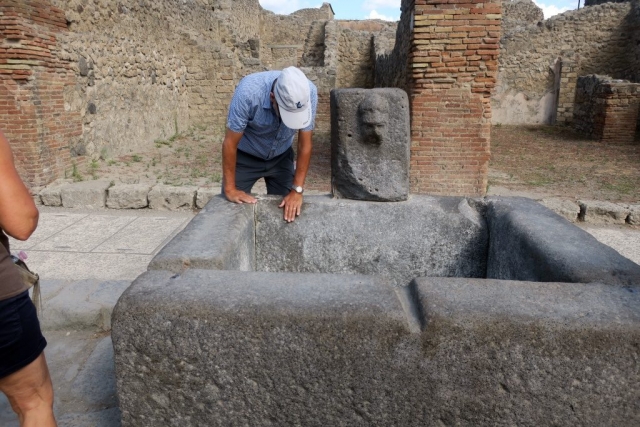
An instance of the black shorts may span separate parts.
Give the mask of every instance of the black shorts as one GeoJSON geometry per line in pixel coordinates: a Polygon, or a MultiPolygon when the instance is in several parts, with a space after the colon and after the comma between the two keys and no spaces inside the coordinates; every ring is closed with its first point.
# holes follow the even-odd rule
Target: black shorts
{"type": "Polygon", "coordinates": [[[236,188],[250,194],[253,185],[259,179],[264,177],[268,194],[283,195],[288,195],[292,187],[294,172],[294,153],[291,146],[287,151],[280,155],[268,160],[259,158],[238,150],[236,164],[236,188]]]}
{"type": "Polygon", "coordinates": [[[28,290],[14,297],[0,301],[0,378],[3,378],[23,368],[35,360],[43,351],[47,343],[41,332],[39,321],[37,317],[35,307],[30,299],[28,290]]]}

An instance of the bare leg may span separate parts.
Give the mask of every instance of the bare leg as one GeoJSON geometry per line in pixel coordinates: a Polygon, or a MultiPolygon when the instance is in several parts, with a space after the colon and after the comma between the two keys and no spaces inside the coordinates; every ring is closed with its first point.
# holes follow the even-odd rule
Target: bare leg
{"type": "Polygon", "coordinates": [[[0,380],[0,391],[6,394],[13,409],[18,415],[21,427],[57,427],[53,412],[53,388],[44,353],[42,353],[33,362],[16,372],[0,380]]]}

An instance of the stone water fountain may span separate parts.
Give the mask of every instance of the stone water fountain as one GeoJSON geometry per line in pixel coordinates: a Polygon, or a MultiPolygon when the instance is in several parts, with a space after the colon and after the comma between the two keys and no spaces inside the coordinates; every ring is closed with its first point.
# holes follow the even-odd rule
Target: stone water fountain
{"type": "Polygon", "coordinates": [[[640,424],[640,267],[541,205],[527,199],[442,197],[409,194],[409,106],[405,92],[395,89],[348,89],[332,91],[332,196],[306,196],[302,215],[293,223],[283,222],[278,197],[262,197],[256,205],[234,205],[217,196],[153,259],[149,267],[121,297],[114,312],[113,329],[118,393],[123,426],[177,425],[182,426],[430,426],[469,425],[636,425],[640,424]]]}

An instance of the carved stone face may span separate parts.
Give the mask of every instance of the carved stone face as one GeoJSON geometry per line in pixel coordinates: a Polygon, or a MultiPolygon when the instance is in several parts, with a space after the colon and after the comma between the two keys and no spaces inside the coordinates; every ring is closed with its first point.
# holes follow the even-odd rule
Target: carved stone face
{"type": "Polygon", "coordinates": [[[388,115],[389,109],[388,101],[377,94],[369,94],[360,104],[358,108],[361,137],[362,143],[373,145],[381,145],[385,139],[387,132],[386,125],[389,119],[388,115]]]}

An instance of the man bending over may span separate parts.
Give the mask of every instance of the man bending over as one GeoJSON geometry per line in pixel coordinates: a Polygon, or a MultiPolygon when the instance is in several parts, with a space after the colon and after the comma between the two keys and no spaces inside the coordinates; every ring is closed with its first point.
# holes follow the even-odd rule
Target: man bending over
{"type": "Polygon", "coordinates": [[[265,179],[268,194],[275,194],[285,196],[279,206],[284,209],[284,221],[291,222],[300,214],[303,197],[303,188],[311,157],[313,128],[317,105],[317,88],[298,68],[288,67],[281,71],[271,71],[255,73],[244,77],[237,86],[229,108],[227,127],[222,149],[223,181],[223,193],[228,200],[235,203],[257,203],[256,199],[249,194],[256,181],[261,178],[265,179]],[[292,144],[296,130],[298,134],[297,162],[294,163],[292,144]]]}

